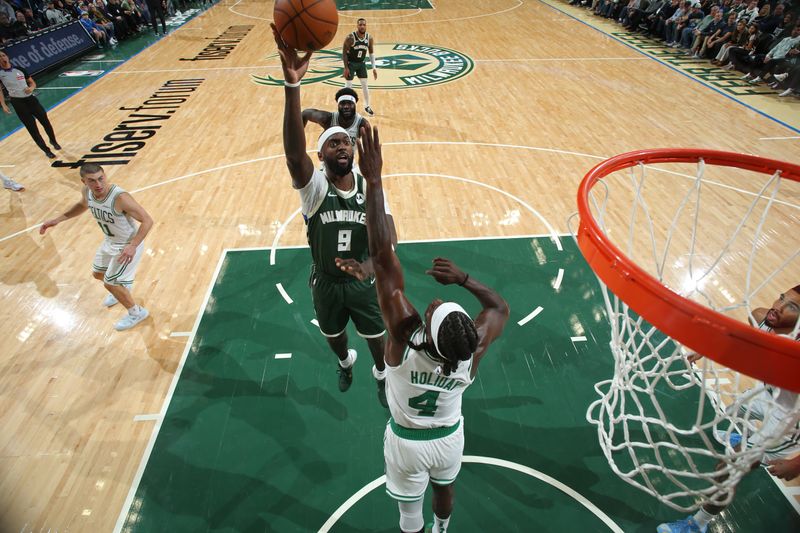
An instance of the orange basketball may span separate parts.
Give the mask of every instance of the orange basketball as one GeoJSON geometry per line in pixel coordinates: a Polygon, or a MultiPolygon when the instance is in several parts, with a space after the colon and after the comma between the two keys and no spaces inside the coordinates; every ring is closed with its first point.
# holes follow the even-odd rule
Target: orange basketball
{"type": "Polygon", "coordinates": [[[273,16],[275,25],[280,35],[288,46],[304,51],[315,51],[321,49],[332,41],[337,31],[338,25],[338,15],[335,0],[275,0],[273,16]]]}

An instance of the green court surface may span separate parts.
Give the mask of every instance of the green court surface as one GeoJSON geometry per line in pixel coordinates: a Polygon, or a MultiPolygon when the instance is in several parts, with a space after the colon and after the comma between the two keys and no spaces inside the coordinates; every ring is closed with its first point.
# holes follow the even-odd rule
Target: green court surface
{"type": "MultiPolygon", "coordinates": [[[[307,283],[310,259],[308,248],[279,249],[271,267],[268,251],[229,251],[223,258],[175,390],[122,530],[131,532],[262,531],[287,532],[319,531],[346,500],[383,474],[382,437],[389,413],[378,404],[367,345],[350,329],[351,340],[359,352],[352,389],[344,394],[338,391],[335,359],[316,327],[307,283]],[[293,303],[289,305],[276,286],[279,282],[293,303]]],[[[450,529],[454,532],[521,531],[609,531],[609,527],[573,497],[535,475],[549,476],[585,497],[623,531],[652,532],[660,521],[676,518],[676,513],[615,477],[601,453],[594,427],[585,421],[585,409],[595,396],[593,384],[613,371],[598,284],[570,238],[562,238],[563,252],[546,236],[511,239],[405,243],[398,248],[411,301],[422,310],[433,297],[458,299],[474,315],[479,303],[462,288],[440,286],[423,273],[434,256],[450,257],[476,278],[498,289],[513,310],[506,330],[484,360],[475,383],[464,393],[464,410],[467,461],[457,482],[457,502],[450,529]],[[517,322],[541,305],[541,312],[521,327],[517,322]],[[564,270],[560,286],[555,290],[560,268],[564,270]]],[[[767,474],[760,470],[740,484],[738,501],[727,510],[721,523],[734,526],[736,532],[799,531],[800,519],[767,474]]],[[[397,507],[377,482],[330,526],[330,532],[397,532],[397,507]]]]}

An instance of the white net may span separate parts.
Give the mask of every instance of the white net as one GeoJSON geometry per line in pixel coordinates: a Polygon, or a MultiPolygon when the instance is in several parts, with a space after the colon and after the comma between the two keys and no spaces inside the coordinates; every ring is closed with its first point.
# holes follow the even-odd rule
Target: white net
{"type": "MultiPolygon", "coordinates": [[[[587,419],[597,426],[600,445],[614,472],[627,482],[651,494],[676,510],[691,511],[706,503],[725,505],[732,500],[737,483],[760,461],[794,454],[798,449],[800,406],[797,393],[763,384],[702,357],[694,365],[688,360],[693,350],[654,328],[600,282],[610,326],[615,375],[595,385],[599,398],[588,408],[587,419]]],[[[679,164],[638,165],[606,176],[589,193],[592,214],[607,237],[638,266],[682,297],[767,330],[763,315],[784,292],[800,284],[800,231],[800,184],[779,177],[725,167],[707,166],[701,160],[697,165],[679,164]]],[[[800,323],[796,319],[785,334],[797,338],[800,323]]]]}

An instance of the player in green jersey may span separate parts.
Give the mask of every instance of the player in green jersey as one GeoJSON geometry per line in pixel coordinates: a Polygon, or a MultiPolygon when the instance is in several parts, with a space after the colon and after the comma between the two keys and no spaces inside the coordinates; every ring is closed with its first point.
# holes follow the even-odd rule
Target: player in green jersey
{"type": "MultiPolygon", "coordinates": [[[[293,186],[299,192],[313,261],[310,282],[318,324],[322,333],[339,360],[339,389],[343,392],[349,389],[353,379],[352,370],[357,354],[355,350],[348,348],[347,323],[352,320],[359,335],[366,340],[374,361],[373,374],[378,383],[379,401],[386,407],[384,351],[385,345],[385,332],[375,289],[372,262],[369,256],[366,228],[366,182],[353,168],[353,144],[347,131],[337,126],[325,130],[318,140],[317,157],[325,164],[318,169],[306,152],[305,134],[300,104],[300,80],[307,71],[311,53],[300,56],[283,42],[273,24],[273,32],[281,59],[285,81],[285,104],[283,128],[284,149],[293,186]]],[[[390,227],[395,228],[390,213],[384,209],[390,227]]]]}
{"type": "Polygon", "coordinates": [[[344,41],[342,55],[344,67],[344,75],[346,82],[346,87],[351,88],[353,77],[358,76],[364,94],[365,112],[371,116],[375,114],[370,106],[370,101],[366,63],[366,57],[368,52],[374,79],[377,79],[377,67],[374,52],[374,40],[366,31],[366,21],[363,17],[357,20],[357,30],[349,34],[344,41]]]}

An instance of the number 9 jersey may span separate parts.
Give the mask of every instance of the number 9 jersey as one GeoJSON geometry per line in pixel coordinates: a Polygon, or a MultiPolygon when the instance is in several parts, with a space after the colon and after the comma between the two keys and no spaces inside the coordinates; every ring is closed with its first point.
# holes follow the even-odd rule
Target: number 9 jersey
{"type": "MultiPolygon", "coordinates": [[[[362,175],[354,171],[354,188],[349,191],[341,191],[328,181],[323,171],[315,169],[310,181],[300,192],[304,219],[307,225],[307,238],[310,247],[316,273],[329,277],[350,281],[355,278],[337,268],[335,258],[354,259],[363,263],[369,256],[366,222],[366,181],[362,175]]],[[[384,211],[390,214],[387,204],[384,211]]]]}

